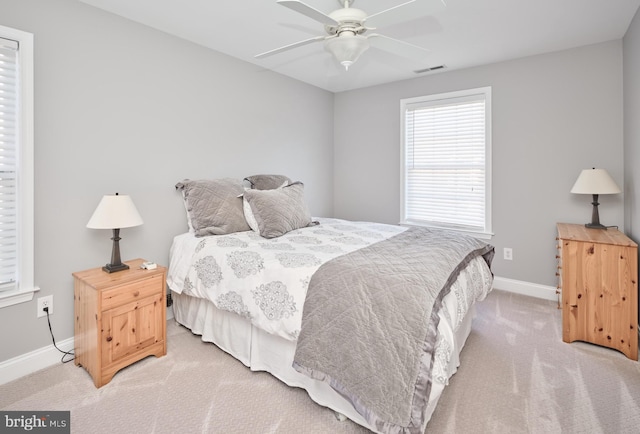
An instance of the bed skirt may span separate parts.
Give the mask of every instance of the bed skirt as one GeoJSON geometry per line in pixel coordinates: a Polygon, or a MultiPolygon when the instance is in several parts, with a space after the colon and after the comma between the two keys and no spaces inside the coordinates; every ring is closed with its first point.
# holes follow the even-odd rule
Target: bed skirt
{"type": "MultiPolygon", "coordinates": [[[[304,388],[312,400],[341,414],[370,430],[375,431],[355,409],[352,405],[326,383],[312,379],[294,370],[292,364],[295,352],[295,343],[273,335],[252,326],[250,322],[237,314],[221,310],[207,300],[172,292],[174,319],[180,324],[188,328],[196,335],[200,335],[203,341],[213,343],[254,371],[267,371],[289,386],[304,388]]],[[[471,323],[475,313],[475,306],[471,306],[467,314],[454,333],[455,345],[447,371],[447,378],[452,377],[460,364],[459,355],[471,330],[471,323]]],[[[434,380],[427,409],[427,421],[431,416],[446,384],[434,380]]]]}

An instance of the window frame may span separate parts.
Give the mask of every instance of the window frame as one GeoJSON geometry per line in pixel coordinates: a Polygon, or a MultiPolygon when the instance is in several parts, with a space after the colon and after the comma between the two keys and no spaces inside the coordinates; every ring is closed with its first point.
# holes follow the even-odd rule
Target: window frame
{"type": "Polygon", "coordinates": [[[16,288],[0,291],[0,308],[32,300],[34,292],[40,289],[34,283],[34,134],[34,39],[33,34],[4,26],[0,26],[0,37],[18,42],[19,46],[18,52],[19,78],[18,90],[19,98],[18,126],[17,130],[18,138],[17,154],[18,158],[18,177],[17,188],[18,202],[17,209],[18,213],[17,228],[18,237],[17,256],[18,280],[16,288]]]}
{"type": "Polygon", "coordinates": [[[492,227],[491,205],[492,189],[492,133],[491,129],[492,121],[491,85],[484,87],[427,95],[423,96],[401,99],[400,103],[401,131],[400,186],[401,191],[400,208],[400,224],[406,226],[416,226],[435,227],[453,230],[470,234],[483,239],[489,239],[493,236],[492,227]],[[473,230],[443,223],[411,220],[407,219],[406,210],[407,206],[407,169],[406,165],[407,149],[407,143],[406,116],[408,107],[426,103],[431,104],[439,100],[445,105],[452,100],[470,97],[479,94],[484,95],[485,105],[485,189],[484,230],[473,230]]]}

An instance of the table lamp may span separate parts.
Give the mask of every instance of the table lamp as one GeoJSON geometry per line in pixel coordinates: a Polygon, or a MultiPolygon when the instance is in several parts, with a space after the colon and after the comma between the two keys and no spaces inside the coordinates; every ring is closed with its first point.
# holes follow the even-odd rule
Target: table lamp
{"type": "Polygon", "coordinates": [[[98,229],[113,229],[113,245],[111,258],[111,262],[107,264],[102,268],[105,272],[110,273],[129,269],[128,265],[121,262],[119,243],[120,239],[119,234],[120,229],[142,225],[143,221],[129,195],[104,195],[87,224],[87,228],[98,229]]]}
{"type": "Polygon", "coordinates": [[[594,168],[582,170],[570,193],[581,194],[592,194],[593,198],[592,219],[591,223],[584,224],[588,228],[606,229],[607,227],[601,224],[599,220],[598,204],[598,198],[599,194],[616,194],[621,192],[620,189],[605,169],[599,169],[594,168]]]}

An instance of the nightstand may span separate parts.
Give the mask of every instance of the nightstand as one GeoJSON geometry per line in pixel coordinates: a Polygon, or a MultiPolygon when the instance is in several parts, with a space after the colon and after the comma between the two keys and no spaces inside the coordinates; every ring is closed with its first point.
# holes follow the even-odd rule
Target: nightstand
{"type": "Polygon", "coordinates": [[[558,265],[562,298],[563,342],[570,342],[580,340],[615,349],[623,353],[630,359],[638,360],[638,297],[637,244],[622,233],[616,229],[590,229],[582,225],[557,223],[559,246],[558,265]]]}
{"type": "Polygon", "coordinates": [[[104,272],[101,267],[74,273],[74,291],[75,331],[74,340],[75,364],[84,367],[92,377],[97,388],[109,382],[117,371],[148,356],[160,357],[166,355],[166,268],[160,266],[152,270],[140,269],[143,258],[124,262],[131,267],[127,270],[111,273],[104,272]]]}

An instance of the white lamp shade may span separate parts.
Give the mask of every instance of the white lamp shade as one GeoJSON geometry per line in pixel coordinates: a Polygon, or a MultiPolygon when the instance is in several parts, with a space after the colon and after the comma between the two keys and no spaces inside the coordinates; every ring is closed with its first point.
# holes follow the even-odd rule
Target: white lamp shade
{"type": "Polygon", "coordinates": [[[369,44],[368,39],[360,35],[356,35],[346,32],[338,37],[330,39],[325,42],[325,49],[331,53],[339,63],[343,65],[346,69],[358,60],[361,54],[369,48],[369,44]]]}
{"type": "Polygon", "coordinates": [[[105,195],[102,199],[88,222],[87,227],[94,229],[116,229],[132,227],[142,225],[143,221],[134,204],[130,196],[117,194],[113,195],[105,195]]]}
{"type": "Polygon", "coordinates": [[[621,192],[621,190],[605,169],[598,169],[594,168],[582,170],[571,191],[571,193],[582,194],[616,194],[621,192]]]}

